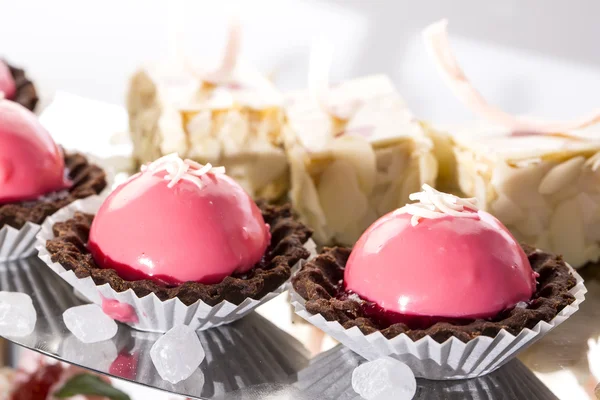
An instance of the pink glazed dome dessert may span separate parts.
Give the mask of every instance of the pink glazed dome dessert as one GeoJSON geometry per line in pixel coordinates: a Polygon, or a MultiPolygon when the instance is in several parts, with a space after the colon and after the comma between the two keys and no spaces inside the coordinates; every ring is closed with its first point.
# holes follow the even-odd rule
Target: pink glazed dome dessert
{"type": "MultiPolygon", "coordinates": [[[[304,246],[312,232],[296,219],[288,205],[276,206],[254,201],[235,180],[227,176],[224,168],[183,159],[173,153],[141,167],[141,171],[122,184],[103,200],[93,215],[75,212],[71,219],[54,224],[55,238],[47,242],[46,249],[65,269],[74,271],[78,277],[91,276],[99,286],[107,282],[116,293],[131,289],[140,299],[152,293],[162,300],[177,298],[187,306],[201,300],[211,307],[223,301],[239,304],[248,298],[259,299],[283,285],[291,275],[291,268],[302,259],[308,258],[309,252],[304,246]],[[82,246],[73,247],[72,243],[74,235],[82,246]]],[[[115,302],[104,299],[102,305],[106,312],[118,320],[137,321],[129,315],[139,311],[126,305],[121,307],[115,302]]]]}
{"type": "Polygon", "coordinates": [[[151,279],[169,285],[176,285],[191,281],[206,284],[220,283],[226,276],[245,273],[260,262],[270,242],[271,236],[270,230],[256,204],[239,184],[225,174],[224,167],[214,168],[209,164],[204,166],[189,160],[182,160],[174,154],[155,161],[109,195],[98,211],[91,226],[88,248],[100,267],[113,269],[123,278],[129,280],[151,279]],[[173,245],[164,245],[167,238],[173,245]]]}
{"type": "Polygon", "coordinates": [[[34,114],[19,104],[3,99],[0,103],[0,204],[20,201],[33,200],[49,192],[58,191],[69,188],[72,184],[65,175],[65,164],[62,152],[54,142],[50,135],[40,123],[34,114]]]}
{"type": "Polygon", "coordinates": [[[18,68],[5,61],[0,58],[0,92],[2,92],[5,99],[16,102],[17,103],[32,111],[34,110],[38,102],[38,98],[36,90],[31,80],[28,79],[23,69],[18,68]]]}
{"type": "Polygon", "coordinates": [[[416,201],[381,217],[364,232],[353,248],[327,248],[317,257],[306,264],[293,280],[294,290],[306,300],[306,309],[313,314],[320,314],[330,321],[337,321],[347,328],[357,326],[366,334],[379,331],[389,338],[403,333],[416,340],[428,334],[440,343],[453,336],[465,341],[481,335],[494,336],[502,329],[517,332],[542,320],[548,321],[574,299],[567,291],[577,283],[560,257],[547,254],[519,243],[502,223],[488,212],[478,209],[474,199],[465,199],[440,192],[424,184],[422,192],[412,194],[410,198],[416,201]]]}
{"type": "Polygon", "coordinates": [[[48,216],[70,202],[98,193],[106,186],[105,174],[99,167],[89,164],[86,158],[79,154],[64,154],[34,114],[23,106],[15,102],[0,98],[0,230],[5,224],[20,230],[27,222],[39,224],[48,216]]]}
{"type": "Polygon", "coordinates": [[[524,251],[506,227],[496,218],[485,211],[477,210],[472,199],[462,199],[439,192],[425,185],[424,192],[412,195],[421,203],[408,205],[382,217],[367,229],[356,244],[346,265],[344,276],[346,290],[374,303],[373,308],[378,308],[382,314],[388,313],[390,318],[398,320],[441,319],[466,319],[489,318],[530,299],[536,287],[536,276],[524,251]]]}

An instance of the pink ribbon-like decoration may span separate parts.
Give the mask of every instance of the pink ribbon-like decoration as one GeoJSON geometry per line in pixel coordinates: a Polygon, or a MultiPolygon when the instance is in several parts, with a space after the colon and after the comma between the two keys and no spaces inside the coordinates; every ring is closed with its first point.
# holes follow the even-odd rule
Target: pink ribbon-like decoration
{"type": "Polygon", "coordinates": [[[461,101],[474,112],[491,122],[508,128],[515,132],[529,132],[543,134],[562,133],[587,127],[600,122],[600,110],[595,111],[589,115],[578,118],[571,121],[544,121],[514,116],[488,103],[480,93],[472,85],[459,65],[449,43],[447,27],[448,21],[444,19],[431,25],[423,31],[423,35],[430,54],[434,59],[439,70],[456,96],[461,101]]]}
{"type": "Polygon", "coordinates": [[[228,81],[232,76],[237,64],[239,54],[241,50],[241,27],[238,18],[233,18],[230,23],[227,41],[223,58],[220,66],[215,71],[207,73],[203,77],[204,80],[213,83],[219,83],[228,81]]]}
{"type": "Polygon", "coordinates": [[[229,25],[228,36],[223,57],[221,63],[216,70],[207,72],[199,72],[187,59],[185,62],[187,70],[193,75],[202,81],[208,82],[217,85],[230,85],[230,89],[238,89],[240,85],[230,81],[238,62],[239,54],[241,50],[241,27],[238,18],[232,18],[229,25]]]}
{"type": "Polygon", "coordinates": [[[329,75],[333,58],[333,46],[330,42],[322,40],[312,45],[309,62],[308,83],[309,91],[313,99],[323,111],[332,116],[342,120],[347,120],[355,113],[357,109],[362,103],[359,99],[350,99],[345,103],[335,107],[331,105],[328,97],[330,89],[329,75]]]}

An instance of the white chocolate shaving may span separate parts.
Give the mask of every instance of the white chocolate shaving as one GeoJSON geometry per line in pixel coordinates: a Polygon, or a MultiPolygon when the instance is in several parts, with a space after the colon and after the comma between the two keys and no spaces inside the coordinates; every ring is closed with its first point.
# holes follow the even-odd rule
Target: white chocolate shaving
{"type": "Polygon", "coordinates": [[[200,80],[217,84],[229,81],[232,77],[238,62],[238,59],[241,48],[241,27],[238,19],[233,17],[230,22],[227,41],[224,52],[223,58],[219,67],[215,70],[211,72],[197,72],[195,68],[188,62],[186,62],[187,69],[200,80]]]}
{"type": "Polygon", "coordinates": [[[469,81],[458,63],[449,43],[447,28],[448,21],[444,19],[429,26],[423,33],[426,44],[430,53],[454,94],[468,107],[474,112],[492,122],[508,128],[514,132],[528,132],[541,134],[566,132],[587,127],[600,122],[600,110],[595,111],[589,115],[578,118],[572,121],[543,121],[516,117],[488,103],[469,81]]]}
{"type": "Polygon", "coordinates": [[[314,101],[325,113],[343,120],[348,120],[354,114],[359,103],[357,100],[350,100],[343,110],[339,109],[335,109],[330,105],[329,96],[330,86],[329,77],[333,56],[333,45],[329,42],[325,40],[321,40],[313,45],[310,52],[308,78],[308,86],[310,94],[314,101]]]}
{"type": "Polygon", "coordinates": [[[166,171],[167,173],[163,178],[169,182],[167,186],[171,188],[181,181],[187,181],[192,183],[201,189],[204,185],[200,178],[207,174],[225,174],[225,167],[214,167],[209,163],[204,165],[188,159],[184,160],[179,157],[177,153],[172,153],[162,157],[147,165],[143,165],[141,168],[142,173],[146,173],[157,174],[155,173],[166,171]]]}
{"type": "Polygon", "coordinates": [[[222,62],[218,69],[207,76],[206,79],[212,82],[219,82],[227,79],[231,77],[236,66],[241,48],[241,29],[239,21],[237,18],[232,18],[229,29],[227,42],[222,62]]]}
{"type": "Polygon", "coordinates": [[[313,101],[319,105],[326,112],[328,112],[328,102],[327,97],[329,89],[329,74],[332,61],[332,55],[333,49],[331,43],[321,41],[316,43],[312,46],[309,59],[308,78],[308,88],[313,101]]]}
{"type": "Polygon", "coordinates": [[[395,211],[395,213],[402,214],[406,213],[412,215],[411,222],[412,226],[416,226],[421,218],[434,219],[441,218],[447,216],[470,218],[479,218],[478,214],[472,211],[478,211],[476,198],[460,198],[456,196],[437,191],[425,183],[422,187],[423,191],[411,194],[408,199],[420,201],[417,203],[408,204],[401,208],[395,211]]]}

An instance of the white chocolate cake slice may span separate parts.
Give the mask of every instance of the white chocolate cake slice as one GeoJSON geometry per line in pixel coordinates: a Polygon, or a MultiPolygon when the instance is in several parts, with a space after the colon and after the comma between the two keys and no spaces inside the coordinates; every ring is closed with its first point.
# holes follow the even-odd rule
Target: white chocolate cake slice
{"type": "Polygon", "coordinates": [[[562,255],[575,268],[600,259],[600,144],[599,127],[593,132],[591,126],[600,121],[600,112],[571,122],[548,122],[513,116],[487,103],[471,85],[450,50],[445,20],[429,27],[425,32],[426,42],[442,74],[458,98],[486,121],[444,128],[449,136],[455,158],[452,162],[444,163],[443,168],[455,168],[455,171],[445,171],[444,175],[455,179],[455,183],[464,194],[477,198],[481,209],[491,212],[503,222],[518,239],[545,251],[562,255]]]}
{"type": "Polygon", "coordinates": [[[253,69],[235,59],[239,41],[234,30],[229,42],[222,68],[214,73],[200,75],[185,67],[170,68],[165,65],[139,69],[132,77],[127,98],[131,135],[134,148],[134,158],[139,163],[150,162],[164,155],[176,152],[183,158],[188,158],[201,163],[225,166],[229,174],[241,184],[253,197],[273,200],[285,195],[288,188],[289,172],[281,134],[284,118],[281,95],[271,83],[253,69]]]}
{"type": "Polygon", "coordinates": [[[513,135],[504,128],[494,128],[474,125],[451,129],[455,145],[457,183],[462,192],[478,199],[480,208],[489,211],[501,220],[519,240],[550,252],[563,255],[572,266],[580,267],[591,261],[598,261],[600,253],[600,140],[583,136],[579,138],[557,135],[513,135]]]}
{"type": "Polygon", "coordinates": [[[353,245],[365,229],[379,217],[407,203],[411,193],[419,189],[423,183],[434,183],[437,173],[437,163],[431,152],[432,143],[424,134],[419,124],[412,115],[388,78],[378,75],[347,81],[328,90],[328,109],[324,109],[309,91],[291,93],[286,99],[287,126],[285,131],[286,145],[291,171],[291,186],[290,197],[294,208],[308,225],[314,230],[317,243],[353,245]]]}

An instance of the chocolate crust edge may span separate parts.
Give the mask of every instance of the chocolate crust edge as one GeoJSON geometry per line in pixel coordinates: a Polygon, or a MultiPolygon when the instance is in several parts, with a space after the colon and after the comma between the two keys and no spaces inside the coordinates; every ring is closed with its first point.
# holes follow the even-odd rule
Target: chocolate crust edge
{"type": "Polygon", "coordinates": [[[350,255],[350,249],[341,247],[325,248],[319,256],[305,264],[301,270],[292,278],[292,284],[297,293],[306,300],[305,306],[308,312],[322,315],[327,321],[337,321],[346,329],[356,326],[366,335],[379,330],[388,340],[403,333],[415,341],[429,335],[440,344],[453,336],[464,342],[482,336],[495,337],[502,328],[515,336],[525,328],[532,328],[540,321],[549,322],[565,307],[576,299],[569,292],[576,284],[576,280],[561,257],[542,252],[537,252],[533,247],[521,244],[533,268],[539,275],[536,290],[526,309],[518,307],[504,311],[491,320],[478,319],[464,325],[456,325],[445,322],[439,322],[426,329],[410,329],[407,325],[400,323],[387,326],[378,326],[376,321],[364,316],[360,303],[352,299],[340,300],[335,297],[340,289],[339,285],[343,278],[345,265],[350,255]]]}
{"type": "Polygon", "coordinates": [[[290,205],[277,206],[269,205],[264,202],[258,203],[266,223],[270,224],[271,236],[271,243],[263,260],[245,274],[229,276],[217,284],[205,284],[194,282],[188,282],[172,287],[162,286],[150,280],[127,281],[123,279],[112,269],[102,269],[94,261],[86,246],[92,221],[94,216],[90,214],[76,213],[74,217],[64,222],[56,223],[53,228],[55,239],[48,241],[46,247],[51,255],[52,261],[60,263],[65,269],[73,271],[78,278],[91,277],[97,286],[107,283],[116,291],[121,292],[132,289],[139,298],[154,292],[158,298],[163,301],[177,297],[186,305],[190,305],[200,299],[211,307],[225,300],[238,305],[248,298],[259,299],[278,288],[291,277],[291,268],[300,260],[308,258],[309,252],[303,245],[312,236],[312,231],[299,222],[293,214],[290,205]]]}
{"type": "Polygon", "coordinates": [[[33,83],[26,75],[24,70],[16,67],[4,61],[8,67],[11,74],[15,82],[16,88],[16,92],[15,97],[10,100],[20,104],[33,112],[39,100],[36,89],[33,83]]]}
{"type": "Polygon", "coordinates": [[[64,153],[65,166],[69,177],[73,183],[72,187],[67,190],[48,194],[37,200],[0,205],[0,229],[6,225],[19,229],[23,227],[28,221],[37,224],[41,224],[45,218],[53,214],[60,209],[77,200],[101,193],[107,184],[105,172],[98,166],[89,162],[85,156],[79,153],[64,153]]]}

